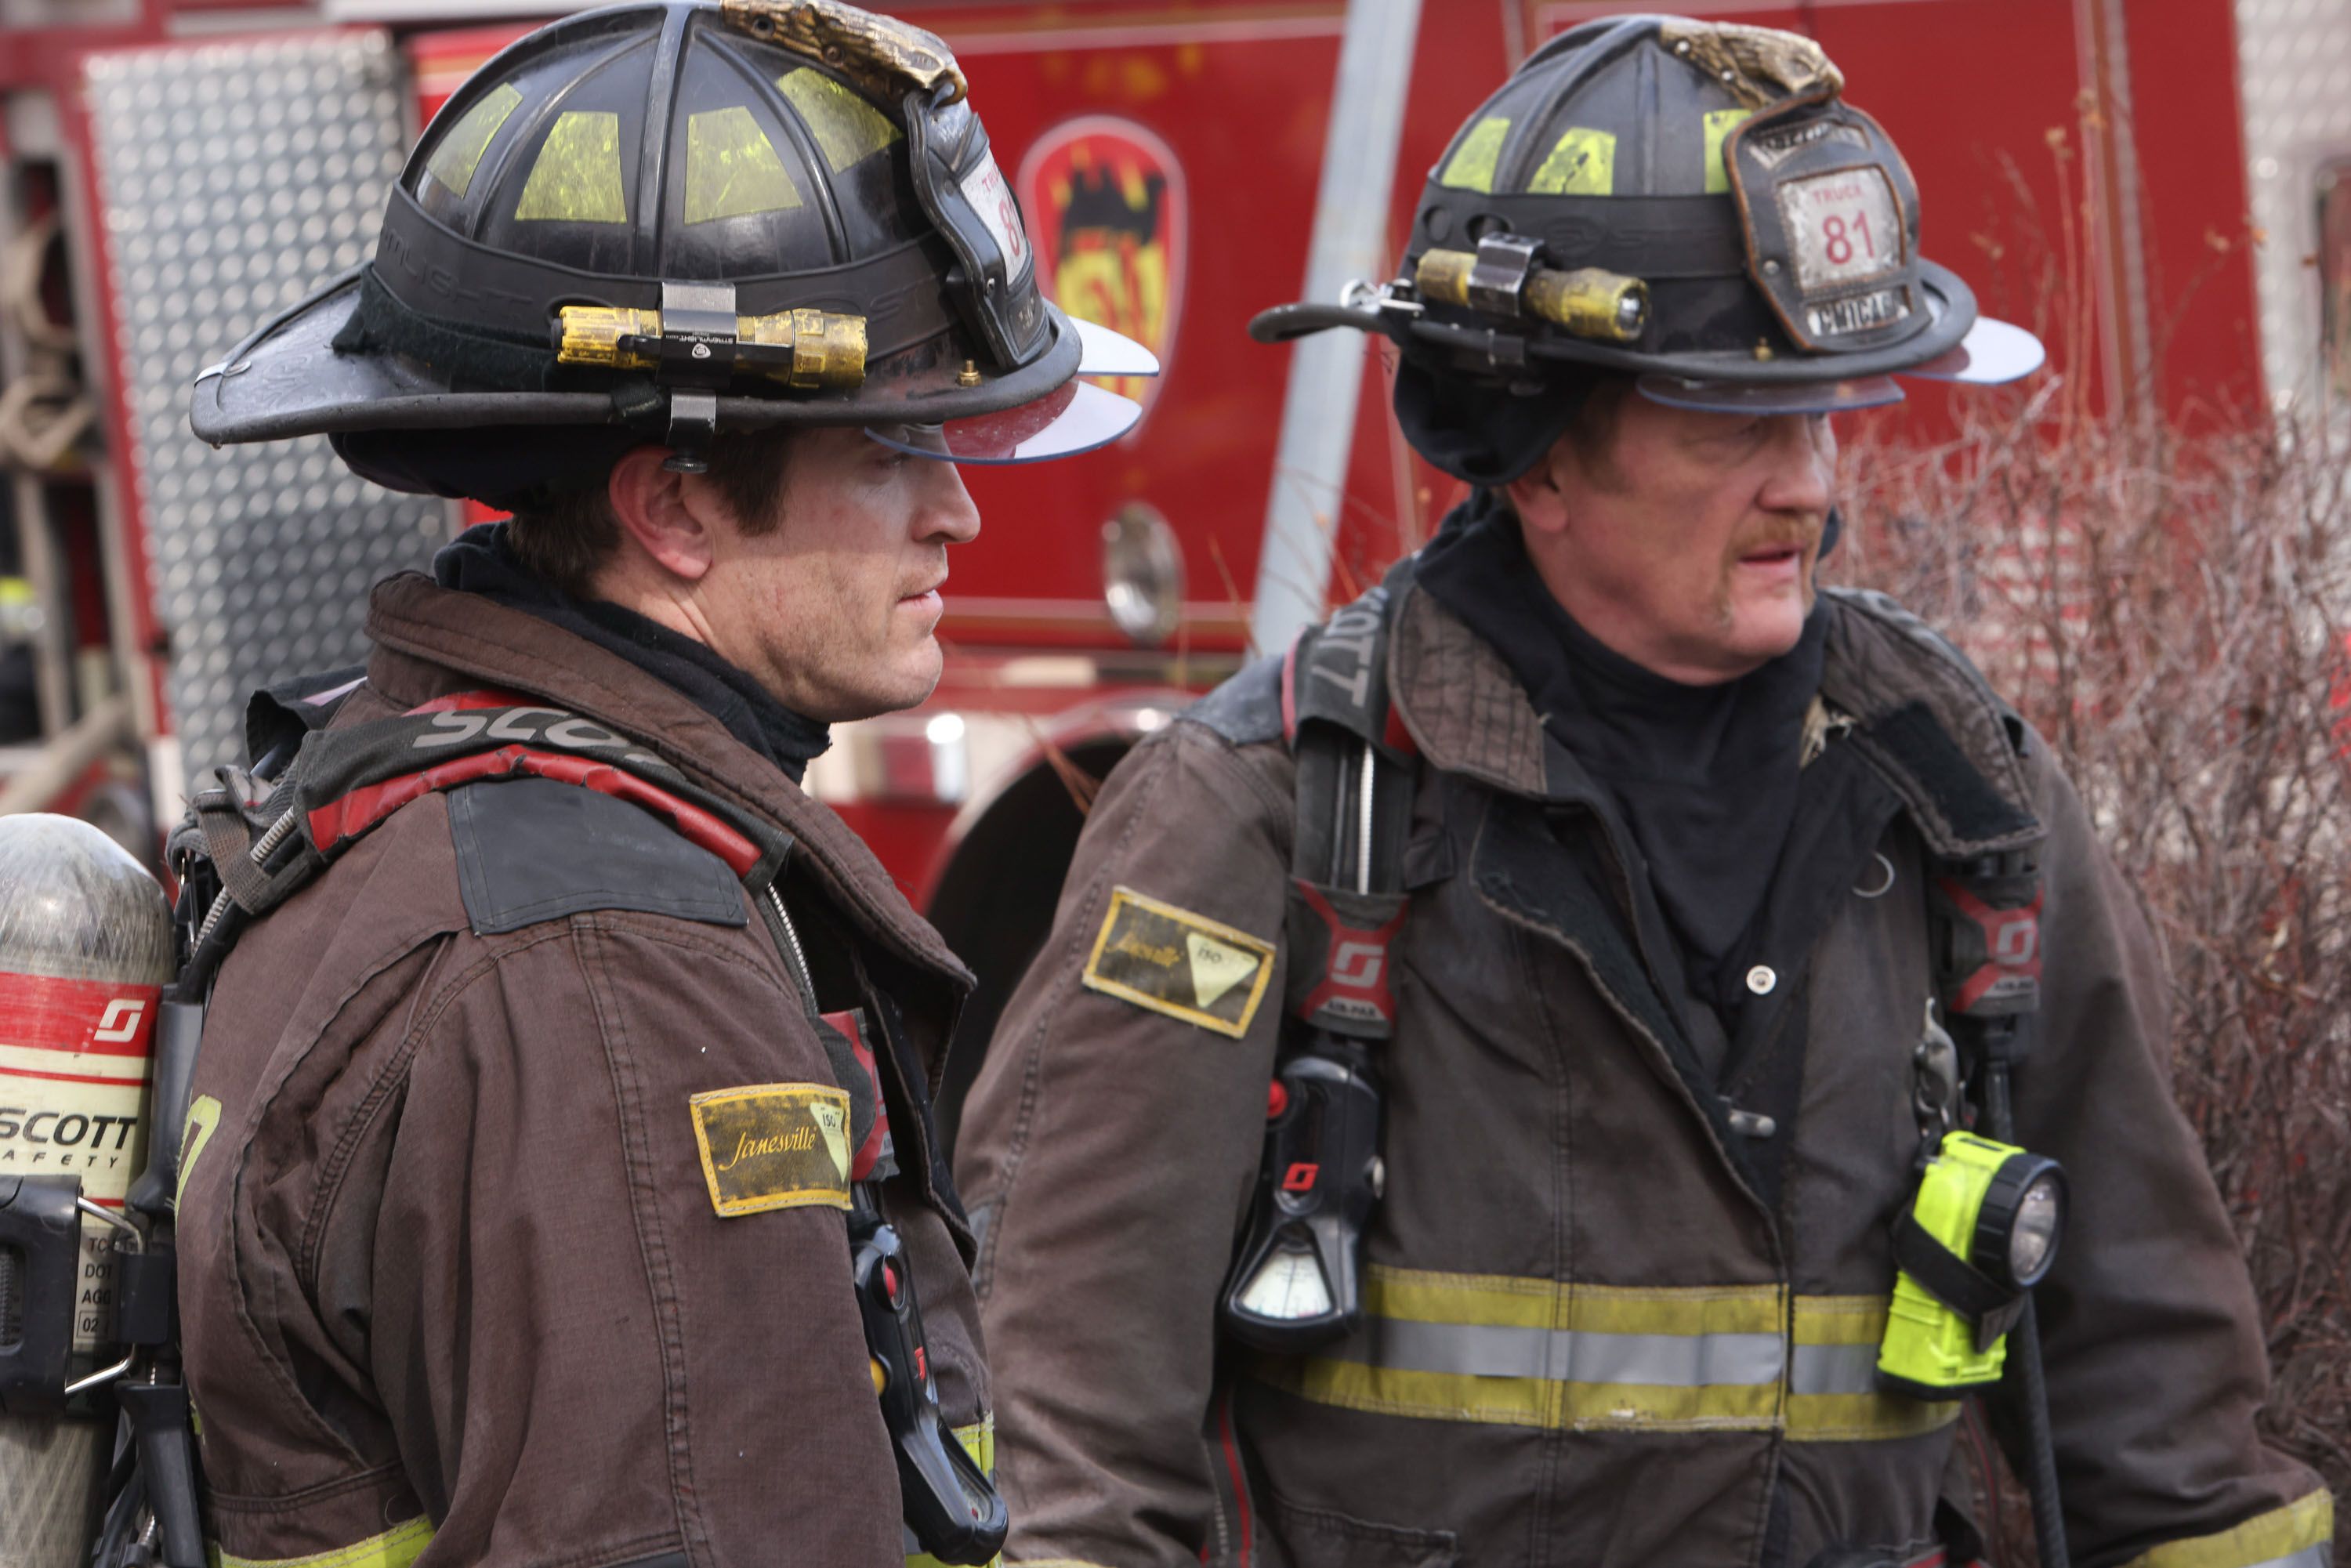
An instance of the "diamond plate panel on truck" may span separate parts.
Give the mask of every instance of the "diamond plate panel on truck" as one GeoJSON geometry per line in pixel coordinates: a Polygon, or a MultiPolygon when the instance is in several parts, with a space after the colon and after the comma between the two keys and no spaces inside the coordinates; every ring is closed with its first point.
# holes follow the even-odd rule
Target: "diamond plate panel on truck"
{"type": "Polygon", "coordinates": [[[2318,390],[2321,280],[2305,259],[2316,252],[2317,176],[2323,164],[2351,156],[2351,0],[2235,0],[2240,78],[2253,224],[2267,235],[2259,251],[2256,269],[2264,378],[2274,402],[2311,399],[2318,390]]]}
{"type": "Polygon", "coordinates": [[[92,56],[85,68],[121,379],[131,414],[130,466],[136,516],[146,530],[155,609],[171,639],[167,693],[187,775],[241,756],[243,704],[250,690],[287,675],[356,663],[365,655],[362,623],[368,586],[393,570],[424,564],[447,530],[444,503],[386,491],[352,476],[321,438],[211,450],[191,434],[186,415],[193,379],[263,321],[369,253],[406,145],[399,59],[385,34],[363,32],[166,47],[92,56]]]}

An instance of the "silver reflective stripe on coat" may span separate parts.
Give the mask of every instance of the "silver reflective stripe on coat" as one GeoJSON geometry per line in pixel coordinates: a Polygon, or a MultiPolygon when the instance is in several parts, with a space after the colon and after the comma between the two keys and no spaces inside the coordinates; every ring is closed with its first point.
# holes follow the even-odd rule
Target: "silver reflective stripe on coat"
{"type": "Polygon", "coordinates": [[[2263,1563],[2251,1565],[2250,1568],[2333,1568],[2334,1555],[2331,1545],[2318,1543],[2293,1552],[2285,1556],[2270,1559],[2263,1563]]]}
{"type": "Polygon", "coordinates": [[[1561,1382],[1657,1386],[1750,1385],[1777,1382],[1787,1359],[1780,1335],[1760,1333],[1645,1334],[1374,1320],[1331,1353],[1341,1359],[1405,1370],[1493,1377],[1531,1377],[1561,1382]]]}
{"type": "Polygon", "coordinates": [[[1794,1296],[1777,1284],[1637,1289],[1520,1277],[1416,1270],[1374,1263],[1364,1274],[1365,1326],[1324,1355],[1262,1359],[1255,1375],[1314,1402],[1397,1416],[1558,1428],[1782,1432],[1798,1442],[1873,1441],[1911,1437],[1949,1425],[1959,1406],[1878,1393],[1875,1364],[1887,1318],[1887,1296],[1794,1296]]]}
{"type": "Polygon", "coordinates": [[[1795,1347],[1790,1382],[1791,1393],[1803,1396],[1866,1395],[1875,1392],[1879,1346],[1873,1343],[1859,1344],[1799,1344],[1795,1347]]]}

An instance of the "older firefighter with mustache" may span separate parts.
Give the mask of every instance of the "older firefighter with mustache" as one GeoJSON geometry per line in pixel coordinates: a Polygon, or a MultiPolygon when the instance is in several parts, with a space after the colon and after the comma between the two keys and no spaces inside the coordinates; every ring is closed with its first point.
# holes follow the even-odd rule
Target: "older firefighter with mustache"
{"type": "Polygon", "coordinates": [[[1467,123],[1432,175],[1397,282],[1260,318],[1262,337],[1358,326],[1398,345],[1397,413],[1418,451],[1476,488],[1430,544],[1374,591],[1139,745],[1095,801],[1049,940],[1003,1018],[960,1134],[1017,1562],[1105,1564],[1890,1566],[1961,1561],[1979,1542],[1942,1490],[1966,1399],[1980,1397],[2034,1496],[2043,1561],[2166,1568],[2324,1568],[2333,1554],[2328,1494],[2254,1431],[2267,1372],[2247,1275],[2193,1135],[2168,1094],[2161,955],[2048,747],[1938,634],[1883,598],[1814,585],[1834,532],[1834,414],[1900,398],[1896,375],[1996,383],[2036,369],[2042,350],[1917,251],[1919,201],[1901,157],[1808,39],[1649,16],[1591,22],[1544,47],[1467,123]]]}

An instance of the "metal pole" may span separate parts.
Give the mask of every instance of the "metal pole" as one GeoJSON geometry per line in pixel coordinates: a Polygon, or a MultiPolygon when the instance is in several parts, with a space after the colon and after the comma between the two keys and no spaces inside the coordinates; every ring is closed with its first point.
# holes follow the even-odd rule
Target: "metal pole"
{"type": "MultiPolygon", "coordinates": [[[[1367,344],[1353,332],[1324,332],[1294,345],[1255,591],[1249,634],[1257,650],[1286,649],[1300,630],[1322,619],[1335,528],[1349,463],[1367,344]]],[[[1350,0],[1340,55],[1302,298],[1334,301],[1348,281],[1382,277],[1389,265],[1386,230],[1421,0],[1350,0]]]]}

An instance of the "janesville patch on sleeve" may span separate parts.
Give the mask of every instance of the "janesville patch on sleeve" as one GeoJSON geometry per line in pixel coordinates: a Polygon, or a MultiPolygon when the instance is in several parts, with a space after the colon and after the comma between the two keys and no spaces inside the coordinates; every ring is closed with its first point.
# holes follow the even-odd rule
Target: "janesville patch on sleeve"
{"type": "Polygon", "coordinates": [[[702,1166],[716,1211],[724,1218],[804,1206],[850,1207],[849,1097],[837,1088],[807,1082],[747,1086],[694,1094],[689,1103],[702,1166]]]}
{"type": "Polygon", "coordinates": [[[1111,904],[1082,977],[1085,987],[1236,1039],[1245,1034],[1268,986],[1275,950],[1270,945],[1237,929],[1118,886],[1113,889],[1111,904]]]}

